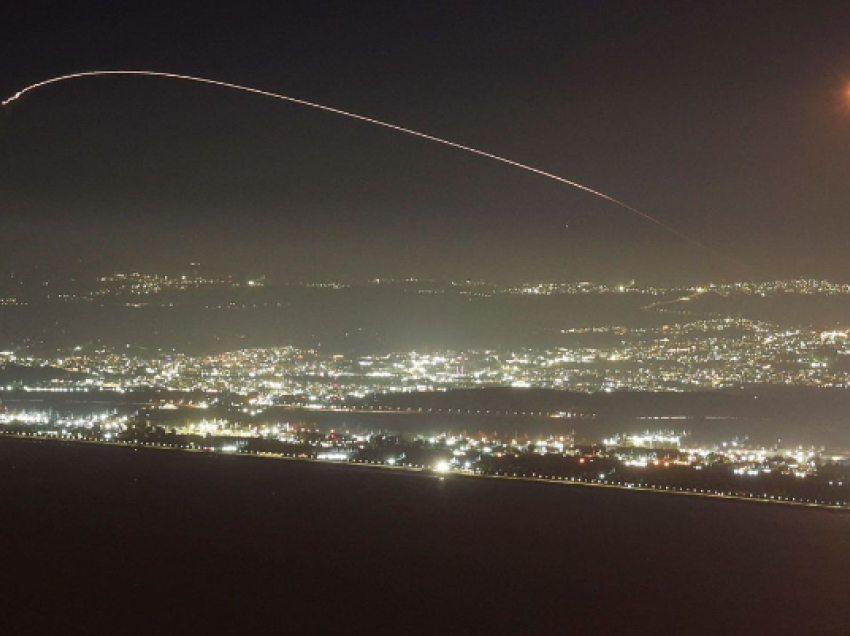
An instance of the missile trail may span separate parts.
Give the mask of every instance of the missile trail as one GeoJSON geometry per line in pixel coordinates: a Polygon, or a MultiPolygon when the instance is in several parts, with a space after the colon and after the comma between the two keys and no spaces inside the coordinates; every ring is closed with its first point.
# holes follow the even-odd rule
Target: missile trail
{"type": "Polygon", "coordinates": [[[272,98],[357,120],[437,143],[480,156],[530,172],[583,191],[612,203],[660,227],[686,242],[727,260],[732,260],[728,256],[721,254],[712,248],[692,238],[664,222],[609,195],[552,173],[497,155],[445,139],[369,117],[324,105],[273,92],[206,78],[172,73],[142,70],[99,70],[62,75],[29,85],[3,101],[1,106],[6,106],[19,99],[27,93],[52,84],[82,78],[104,76],[139,76],[174,79],[221,87],[272,98]]]}

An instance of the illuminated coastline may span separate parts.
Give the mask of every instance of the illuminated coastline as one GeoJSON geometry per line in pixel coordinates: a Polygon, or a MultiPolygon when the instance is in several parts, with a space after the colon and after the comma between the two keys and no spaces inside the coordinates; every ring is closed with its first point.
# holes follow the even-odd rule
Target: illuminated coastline
{"type": "Polygon", "coordinates": [[[572,435],[514,438],[483,435],[406,435],[343,431],[320,432],[316,427],[286,424],[270,426],[235,425],[223,420],[200,420],[167,430],[153,418],[157,412],[144,408],[133,416],[104,415],[73,420],[5,414],[0,425],[1,435],[32,440],[95,444],[326,463],[412,472],[441,477],[473,477],[518,480],[775,503],[846,510],[850,507],[850,453],[832,453],[812,448],[766,448],[739,441],[702,445],[686,443],[688,434],[665,430],[615,436],[598,444],[577,444],[572,435]]]}

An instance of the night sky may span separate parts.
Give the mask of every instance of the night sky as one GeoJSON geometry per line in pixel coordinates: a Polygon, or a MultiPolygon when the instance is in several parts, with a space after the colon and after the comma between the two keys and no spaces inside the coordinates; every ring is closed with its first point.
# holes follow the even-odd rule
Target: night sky
{"type": "Polygon", "coordinates": [[[245,3],[111,3],[19,3],[0,14],[0,92],[4,98],[29,84],[60,74],[100,69],[143,69],[197,75],[282,93],[384,120],[524,162],[610,194],[657,217],[741,263],[704,253],[609,203],[505,165],[371,126],[273,100],[191,84],[151,78],[90,78],[44,88],[0,110],[0,271],[101,272],[124,269],[176,270],[198,260],[211,272],[257,272],[284,279],[382,277],[667,281],[804,276],[850,279],[850,4],[842,1],[680,2],[312,2],[270,2],[260,11],[245,3]]]}

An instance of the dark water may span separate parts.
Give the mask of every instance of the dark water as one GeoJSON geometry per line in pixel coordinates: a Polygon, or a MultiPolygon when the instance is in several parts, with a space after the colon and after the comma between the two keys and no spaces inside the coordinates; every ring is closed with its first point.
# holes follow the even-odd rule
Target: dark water
{"type": "Polygon", "coordinates": [[[276,633],[570,634],[574,633],[763,634],[850,634],[850,515],[751,504],[526,483],[427,477],[285,461],[4,439],[0,440],[0,538],[2,549],[2,633],[128,633],[137,629],[153,634],[276,633]]]}

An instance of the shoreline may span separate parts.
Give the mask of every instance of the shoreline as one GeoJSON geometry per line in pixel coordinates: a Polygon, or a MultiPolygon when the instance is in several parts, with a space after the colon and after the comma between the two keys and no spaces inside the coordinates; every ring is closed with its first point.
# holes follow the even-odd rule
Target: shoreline
{"type": "Polygon", "coordinates": [[[376,470],[439,479],[484,479],[567,486],[609,489],[647,494],[683,496],[813,509],[839,513],[850,513],[850,505],[844,505],[806,501],[796,501],[789,498],[748,496],[743,494],[730,494],[688,491],[668,486],[641,486],[593,481],[583,481],[573,478],[549,476],[515,476],[478,474],[467,471],[454,471],[440,472],[421,467],[399,466],[368,462],[339,461],[302,457],[289,456],[277,453],[249,453],[178,447],[148,443],[139,443],[70,439],[22,434],[0,433],[0,440],[7,438],[40,442],[50,442],[134,449],[182,452],[206,455],[281,460],[367,470],[376,470]]]}

